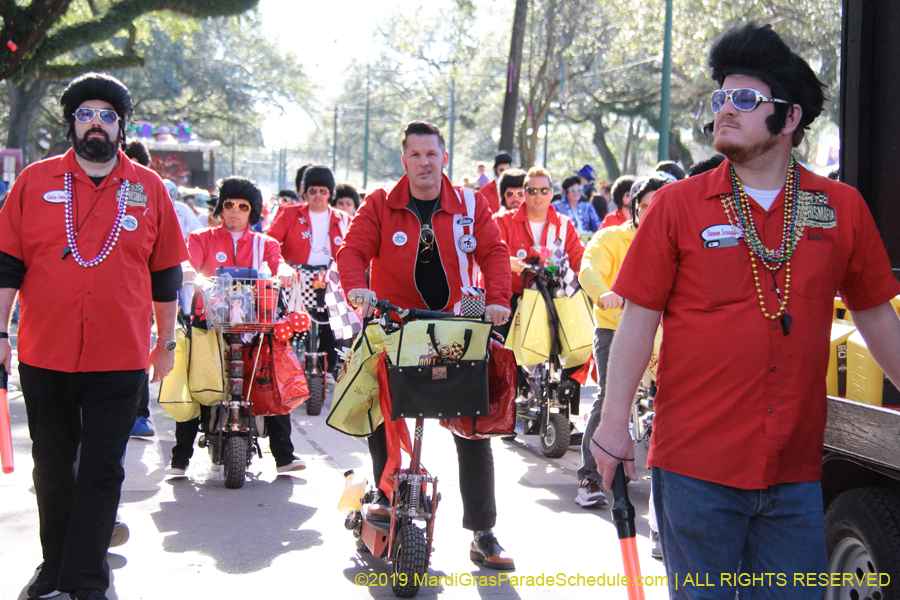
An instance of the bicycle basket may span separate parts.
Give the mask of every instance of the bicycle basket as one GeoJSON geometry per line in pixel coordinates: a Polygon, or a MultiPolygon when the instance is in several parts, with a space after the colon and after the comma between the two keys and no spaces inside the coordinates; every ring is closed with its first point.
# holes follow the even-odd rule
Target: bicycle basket
{"type": "MultiPolygon", "coordinates": [[[[216,328],[227,333],[259,333],[270,332],[273,328],[280,286],[278,280],[237,277],[233,277],[229,272],[223,272],[201,288],[207,322],[216,328]]],[[[251,270],[248,275],[256,275],[251,270]]]]}

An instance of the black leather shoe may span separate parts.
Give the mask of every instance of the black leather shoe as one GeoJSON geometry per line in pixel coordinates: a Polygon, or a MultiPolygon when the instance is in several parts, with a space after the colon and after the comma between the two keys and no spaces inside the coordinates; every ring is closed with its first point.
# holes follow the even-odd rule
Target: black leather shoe
{"type": "Polygon", "coordinates": [[[101,590],[94,588],[89,589],[83,589],[69,595],[71,600],[108,600],[107,596],[101,590]]]}
{"type": "Polygon", "coordinates": [[[470,548],[470,559],[475,562],[479,563],[486,568],[497,570],[515,570],[515,564],[514,559],[508,556],[505,551],[499,544],[493,533],[487,533],[471,543],[470,548]]]}
{"type": "Polygon", "coordinates": [[[27,590],[27,599],[32,600],[52,598],[61,594],[57,589],[59,570],[58,565],[51,565],[43,562],[38,568],[39,572],[35,580],[27,590]]]}

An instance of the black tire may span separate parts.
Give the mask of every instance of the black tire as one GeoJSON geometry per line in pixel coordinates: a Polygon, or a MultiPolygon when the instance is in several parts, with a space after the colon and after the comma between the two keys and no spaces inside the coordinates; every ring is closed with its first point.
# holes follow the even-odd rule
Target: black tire
{"type": "Polygon", "coordinates": [[[224,467],[225,475],[225,487],[232,489],[237,489],[242,487],[244,483],[247,464],[248,450],[247,438],[240,436],[232,436],[227,439],[225,451],[226,462],[224,467]]]}
{"type": "Polygon", "coordinates": [[[360,536],[354,532],[355,543],[357,551],[361,554],[366,554],[370,553],[370,552],[367,546],[360,536]]]}
{"type": "Polygon", "coordinates": [[[324,404],[326,391],[325,386],[325,380],[324,375],[308,376],[308,383],[310,396],[306,403],[307,414],[313,416],[320,415],[324,404]]]}
{"type": "Polygon", "coordinates": [[[568,420],[564,414],[558,413],[550,413],[546,430],[540,435],[540,445],[542,453],[549,458],[558,458],[563,456],[567,451],[569,446],[570,432],[570,428],[568,420]]]}
{"type": "Polygon", "coordinates": [[[880,574],[886,580],[889,575],[891,583],[900,580],[900,497],[887,489],[879,488],[860,488],[845,492],[837,497],[830,506],[825,516],[825,536],[830,572],[850,573],[860,578],[842,587],[826,586],[825,591],[825,600],[843,598],[879,598],[883,600],[898,600],[899,596],[893,587],[869,586],[865,577],[870,574],[880,574]]]}
{"type": "Polygon", "coordinates": [[[400,528],[394,541],[393,568],[393,579],[392,592],[399,597],[414,597],[418,592],[420,587],[419,583],[424,581],[427,569],[428,555],[426,540],[423,531],[410,522],[400,528]],[[405,581],[405,585],[401,585],[401,581],[405,581]]]}

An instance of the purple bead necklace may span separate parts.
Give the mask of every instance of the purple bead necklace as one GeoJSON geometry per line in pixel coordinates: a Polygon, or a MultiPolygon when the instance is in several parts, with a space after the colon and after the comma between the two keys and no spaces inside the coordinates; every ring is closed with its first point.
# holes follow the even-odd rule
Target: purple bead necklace
{"type": "Polygon", "coordinates": [[[83,259],[76,244],[76,233],[74,227],[72,173],[65,173],[64,180],[66,197],[65,208],[65,224],[68,247],[77,263],[84,267],[93,267],[105,260],[115,246],[121,229],[126,206],[125,200],[128,195],[130,184],[127,180],[122,179],[122,185],[119,190],[117,216],[112,228],[100,252],[94,259],[87,261],[83,259]]]}

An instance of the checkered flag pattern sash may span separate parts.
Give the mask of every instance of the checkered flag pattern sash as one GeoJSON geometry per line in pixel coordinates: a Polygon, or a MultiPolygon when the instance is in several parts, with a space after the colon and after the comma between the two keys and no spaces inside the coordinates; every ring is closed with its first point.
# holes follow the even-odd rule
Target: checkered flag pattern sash
{"type": "Polygon", "coordinates": [[[564,287],[565,296],[569,297],[573,296],[580,288],[580,284],[574,271],[570,268],[568,258],[564,246],[564,240],[558,238],[549,245],[552,263],[560,267],[558,272],[564,287]]]}
{"type": "Polygon", "coordinates": [[[362,325],[358,315],[348,304],[341,285],[335,261],[332,260],[326,275],[325,302],[328,313],[329,324],[336,340],[352,340],[361,329],[362,325]]]}

